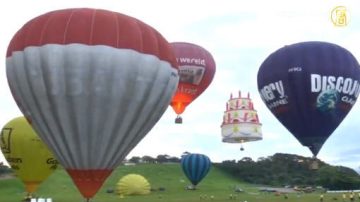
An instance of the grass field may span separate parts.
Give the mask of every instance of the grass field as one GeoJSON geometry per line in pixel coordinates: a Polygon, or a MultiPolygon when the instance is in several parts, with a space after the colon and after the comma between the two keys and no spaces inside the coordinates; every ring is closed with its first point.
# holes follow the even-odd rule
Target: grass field
{"type": "MultiPolygon", "coordinates": [[[[207,176],[198,186],[198,190],[185,190],[186,185],[190,183],[183,174],[179,164],[144,164],[133,166],[120,166],[107,180],[92,202],[113,202],[117,201],[124,202],[187,202],[210,201],[218,202],[229,201],[266,202],[315,202],[319,201],[319,193],[305,194],[288,194],[288,200],[282,196],[277,196],[273,193],[263,193],[259,192],[257,186],[241,182],[232,178],[215,167],[212,168],[207,176]],[[143,175],[150,183],[153,189],[157,190],[146,196],[128,196],[121,198],[114,193],[107,193],[107,190],[114,189],[117,182],[121,177],[130,173],[135,173],[143,175]],[[234,193],[234,187],[240,187],[245,191],[242,193],[234,193]],[[236,195],[236,198],[230,199],[230,194],[236,195]],[[163,191],[157,191],[161,187],[166,189],[163,191]]],[[[83,202],[84,200],[65,171],[60,168],[44,182],[39,188],[36,195],[43,198],[52,198],[54,202],[83,202]]],[[[25,195],[22,183],[16,178],[0,180],[0,202],[20,202],[25,195]]],[[[341,194],[326,194],[324,202],[331,201],[342,201],[341,194]],[[336,196],[337,200],[332,199],[336,196]]]]}

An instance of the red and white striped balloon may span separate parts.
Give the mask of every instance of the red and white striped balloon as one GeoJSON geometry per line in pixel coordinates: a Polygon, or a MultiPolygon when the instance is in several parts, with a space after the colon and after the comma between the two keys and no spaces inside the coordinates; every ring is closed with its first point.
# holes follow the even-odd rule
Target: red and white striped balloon
{"type": "Polygon", "coordinates": [[[126,156],[151,129],[160,118],[166,109],[177,87],[178,82],[177,63],[170,44],[152,27],[134,18],[115,12],[97,9],[81,8],[52,11],[37,17],[28,22],[15,34],[8,47],[6,62],[6,67],[8,82],[14,98],[24,114],[28,118],[39,135],[55,154],[57,158],[70,175],[84,197],[88,199],[94,196],[105,180],[126,156]]]}

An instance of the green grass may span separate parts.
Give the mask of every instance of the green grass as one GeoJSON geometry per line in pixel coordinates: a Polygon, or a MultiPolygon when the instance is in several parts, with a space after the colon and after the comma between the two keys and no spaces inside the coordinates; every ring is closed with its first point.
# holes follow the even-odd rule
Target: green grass
{"type": "MultiPolygon", "coordinates": [[[[135,166],[120,166],[107,180],[92,202],[181,202],[193,202],[206,201],[223,202],[238,201],[259,202],[279,202],[283,201],[292,202],[314,202],[319,201],[319,193],[296,195],[298,194],[289,194],[289,198],[285,200],[283,196],[276,196],[272,193],[260,193],[255,185],[248,184],[234,179],[213,166],[204,180],[198,185],[198,189],[191,191],[184,188],[190,183],[183,174],[179,164],[143,164],[135,166]],[[155,191],[148,195],[142,196],[128,196],[121,198],[114,193],[105,193],[109,189],[114,189],[117,182],[121,177],[130,173],[140,174],[147,178],[153,188],[157,189],[161,187],[165,188],[165,191],[155,191]],[[241,187],[245,192],[237,194],[233,191],[236,186],[241,187]],[[229,197],[230,194],[236,194],[236,199],[230,200],[229,197]],[[200,199],[200,195],[208,197],[200,199]]],[[[77,189],[73,184],[70,178],[64,170],[59,169],[45,181],[41,185],[36,193],[38,197],[46,198],[51,197],[54,202],[80,202],[84,201],[77,189]]],[[[0,202],[20,202],[25,195],[23,186],[20,180],[14,178],[12,179],[0,180],[0,202]]],[[[332,198],[337,197],[339,202],[341,199],[341,194],[325,194],[325,201],[333,201],[332,198]]]]}

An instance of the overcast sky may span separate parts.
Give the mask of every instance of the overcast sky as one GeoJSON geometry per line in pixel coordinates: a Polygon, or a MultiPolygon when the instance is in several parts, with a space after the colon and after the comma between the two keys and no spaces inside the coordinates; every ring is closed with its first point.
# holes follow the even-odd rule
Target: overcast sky
{"type": "MultiPolygon", "coordinates": [[[[255,160],[259,157],[267,157],[278,152],[295,154],[311,157],[311,152],[300,144],[277,120],[264,105],[258,93],[256,80],[258,68],[268,55],[285,45],[303,41],[325,41],[338,44],[349,50],[360,62],[360,0],[299,0],[295,1],[283,0],[253,0],[249,1],[231,0],[222,1],[216,0],[184,0],[180,1],[162,0],[99,0],[95,1],[77,0],[45,1],[41,0],[23,1],[11,0],[0,6],[0,53],[3,57],[2,70],[0,73],[0,126],[4,125],[13,118],[21,115],[10,93],[7,82],[5,70],[5,57],[8,44],[14,34],[27,21],[46,12],[59,9],[77,7],[85,7],[107,9],[132,16],[148,24],[158,30],[169,42],[182,41],[198,44],[211,52],[216,62],[216,73],[213,81],[207,90],[187,108],[183,116],[183,125],[174,124],[175,113],[170,107],[148,135],[141,141],[128,157],[135,155],[139,156],[148,155],[155,157],[159,154],[166,154],[179,157],[184,151],[202,153],[208,155],[212,161],[220,161],[250,157],[255,160]],[[245,144],[245,151],[241,152],[238,144],[221,143],[221,131],[220,126],[226,102],[229,98],[230,93],[237,93],[238,89],[245,93],[250,92],[261,121],[263,125],[263,140],[245,144]],[[335,27],[331,21],[331,10],[337,6],[345,6],[349,13],[350,21],[346,27],[335,27]]],[[[354,106],[352,110],[324,145],[318,156],[322,160],[333,165],[342,165],[358,169],[360,165],[360,105],[358,101],[354,106]]],[[[5,160],[0,152],[0,162],[5,160]]]]}

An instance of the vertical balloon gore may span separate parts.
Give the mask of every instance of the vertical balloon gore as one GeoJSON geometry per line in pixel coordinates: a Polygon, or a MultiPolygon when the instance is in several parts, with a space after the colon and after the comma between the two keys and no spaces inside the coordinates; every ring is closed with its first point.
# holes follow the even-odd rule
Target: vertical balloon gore
{"type": "Polygon", "coordinates": [[[346,49],[335,44],[324,42],[304,42],[290,45],[279,49],[266,58],[259,68],[257,80],[259,92],[263,101],[275,116],[297,139],[301,144],[309,148],[313,155],[316,156],[327,139],[339,125],[354,105],[358,97],[360,90],[360,69],[359,64],[355,57],[346,49]]]}
{"type": "Polygon", "coordinates": [[[185,156],[184,156],[181,161],[181,165],[184,173],[191,182],[193,186],[196,186],[208,173],[211,167],[211,163],[210,158],[203,154],[189,154],[185,156]]]}
{"type": "Polygon", "coordinates": [[[101,187],[106,179],[111,174],[113,170],[105,170],[107,169],[101,170],[82,170],[70,169],[66,169],[66,170],[73,180],[74,184],[79,188],[79,190],[84,197],[84,198],[89,199],[93,198],[93,197],[101,187]]]}

